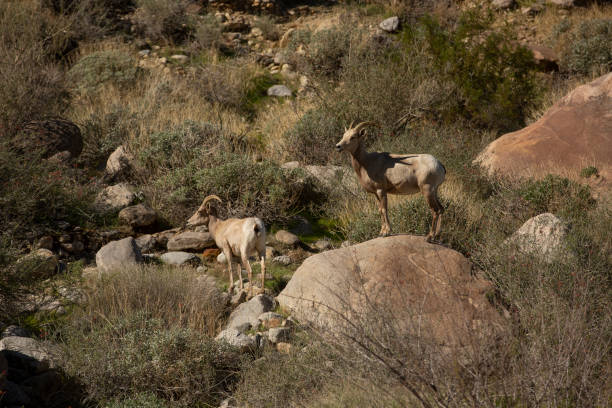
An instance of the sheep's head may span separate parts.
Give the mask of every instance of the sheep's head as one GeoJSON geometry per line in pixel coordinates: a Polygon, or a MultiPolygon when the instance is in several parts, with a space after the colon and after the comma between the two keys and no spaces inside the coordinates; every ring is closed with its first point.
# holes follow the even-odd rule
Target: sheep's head
{"type": "Polygon", "coordinates": [[[354,153],[357,149],[364,133],[363,130],[368,126],[379,126],[373,122],[362,122],[353,127],[352,122],[348,129],[346,127],[342,138],[336,145],[336,150],[341,151],[346,151],[350,153],[354,153]]]}
{"type": "Polygon", "coordinates": [[[203,201],[201,205],[195,213],[187,222],[187,226],[193,227],[201,225],[207,225],[209,221],[209,215],[217,215],[212,205],[211,200],[216,200],[222,203],[222,201],[218,196],[214,195],[208,195],[203,201]]]}

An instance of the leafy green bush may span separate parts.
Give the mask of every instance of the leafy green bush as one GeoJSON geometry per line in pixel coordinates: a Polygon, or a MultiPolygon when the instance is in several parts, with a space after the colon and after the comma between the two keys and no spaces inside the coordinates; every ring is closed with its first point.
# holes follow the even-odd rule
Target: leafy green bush
{"type": "Polygon", "coordinates": [[[461,103],[450,115],[463,115],[483,126],[499,129],[508,129],[522,125],[526,114],[535,101],[536,87],[534,72],[535,66],[534,58],[529,50],[517,44],[510,30],[492,30],[491,25],[491,18],[482,16],[476,12],[466,12],[461,17],[455,29],[446,29],[431,17],[423,19],[429,51],[434,59],[434,66],[441,78],[452,83],[461,103]]]}
{"type": "Polygon", "coordinates": [[[581,22],[578,26],[573,29],[566,27],[561,27],[556,30],[561,33],[566,32],[566,35],[558,35],[557,41],[562,44],[561,63],[563,70],[582,75],[588,75],[592,73],[602,74],[609,72],[612,68],[612,19],[594,19],[581,22]]]}
{"type": "Polygon", "coordinates": [[[99,87],[110,82],[119,87],[128,87],[133,86],[141,72],[134,61],[129,54],[115,50],[95,52],[85,56],[78,61],[68,72],[68,78],[72,83],[75,89],[81,93],[85,94],[97,91],[99,87]]]}
{"type": "Polygon", "coordinates": [[[134,15],[134,22],[138,30],[144,35],[154,41],[158,41],[162,40],[176,43],[180,43],[188,37],[192,27],[191,23],[186,12],[186,8],[189,3],[188,0],[175,0],[171,1],[163,0],[137,0],[138,8],[134,15]]]}

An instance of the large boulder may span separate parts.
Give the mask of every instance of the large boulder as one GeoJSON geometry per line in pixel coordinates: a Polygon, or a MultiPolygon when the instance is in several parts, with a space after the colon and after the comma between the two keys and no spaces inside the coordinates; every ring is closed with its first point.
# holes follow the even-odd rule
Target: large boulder
{"type": "Polygon", "coordinates": [[[215,339],[220,342],[224,342],[245,351],[256,348],[257,346],[257,341],[254,336],[250,336],[232,328],[229,328],[222,331],[217,335],[215,339]]]}
{"type": "Polygon", "coordinates": [[[514,177],[540,177],[550,173],[578,179],[580,170],[588,166],[595,166],[604,180],[609,180],[612,169],[612,80],[612,72],[575,89],[550,108],[546,112],[538,121],[518,131],[506,134],[489,144],[475,161],[487,169],[490,174],[496,173],[514,177]]]}
{"type": "Polygon", "coordinates": [[[41,120],[33,120],[23,126],[19,136],[14,142],[16,148],[20,151],[28,152],[33,151],[39,151],[45,157],[50,157],[63,152],[69,152],[69,158],[75,158],[79,156],[83,147],[83,139],[79,127],[75,124],[67,120],[59,118],[48,118],[41,120]]]}
{"type": "Polygon", "coordinates": [[[213,246],[215,242],[209,232],[198,232],[188,231],[186,232],[178,233],[170,238],[167,243],[167,249],[170,251],[186,251],[190,250],[197,251],[201,251],[206,248],[213,246]]]}
{"type": "Polygon", "coordinates": [[[562,221],[554,215],[550,213],[545,213],[529,219],[507,240],[507,243],[515,244],[521,252],[539,256],[546,262],[551,262],[560,256],[565,253],[563,244],[566,233],[566,227],[562,221]]]}
{"type": "Polygon", "coordinates": [[[277,298],[281,307],[287,309],[301,322],[313,324],[331,332],[343,331],[349,327],[362,327],[364,321],[380,325],[387,318],[410,335],[422,335],[439,344],[446,345],[463,345],[474,339],[473,335],[486,336],[503,328],[504,321],[487,299],[487,293],[493,290],[489,282],[474,276],[472,263],[458,252],[438,245],[427,243],[423,237],[404,235],[397,235],[392,237],[379,238],[359,244],[314,255],[306,259],[277,298]]]}
{"type": "Polygon", "coordinates": [[[96,254],[96,264],[99,271],[104,272],[108,272],[117,268],[123,268],[137,265],[143,261],[140,250],[133,237],[128,237],[121,240],[110,242],[102,247],[96,254]]]}

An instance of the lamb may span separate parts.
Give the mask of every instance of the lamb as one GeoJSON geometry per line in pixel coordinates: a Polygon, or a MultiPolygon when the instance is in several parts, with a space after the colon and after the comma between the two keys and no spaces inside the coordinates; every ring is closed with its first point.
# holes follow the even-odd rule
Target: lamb
{"type": "Polygon", "coordinates": [[[363,129],[369,126],[378,126],[372,122],[362,122],[353,128],[351,124],[345,131],[341,140],[336,145],[337,151],[347,151],[351,156],[352,166],[356,173],[359,181],[366,191],[375,195],[377,199],[382,221],[380,236],[386,236],[392,233],[387,213],[387,194],[413,194],[420,191],[424,196],[431,210],[433,217],[432,224],[427,239],[429,243],[439,234],[441,223],[441,214],[445,211],[437,196],[437,189],[445,179],[446,169],[436,158],[428,154],[392,154],[385,152],[366,152],[362,144],[363,129]]]}
{"type": "MultiPolygon", "coordinates": [[[[228,263],[230,285],[229,289],[230,293],[234,287],[232,261],[233,256],[240,258],[242,266],[246,268],[250,285],[249,296],[253,295],[252,270],[248,258],[254,251],[258,254],[261,264],[261,292],[264,292],[266,240],[266,232],[264,224],[261,219],[253,217],[239,219],[233,218],[222,220],[217,217],[216,207],[208,203],[212,200],[222,201],[217,195],[210,195],[205,198],[197,211],[187,222],[187,226],[194,226],[207,224],[210,233],[217,245],[222,251],[228,263]]],[[[240,291],[244,289],[239,268],[240,291]]]]}

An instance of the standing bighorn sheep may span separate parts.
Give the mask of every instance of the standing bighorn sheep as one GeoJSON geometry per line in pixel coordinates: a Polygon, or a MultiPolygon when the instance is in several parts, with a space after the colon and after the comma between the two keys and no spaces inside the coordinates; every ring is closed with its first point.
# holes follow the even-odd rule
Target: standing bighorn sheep
{"type": "MultiPolygon", "coordinates": [[[[218,218],[215,207],[210,205],[209,201],[213,200],[222,201],[217,195],[209,195],[204,200],[202,204],[196,212],[187,222],[188,227],[207,224],[210,233],[217,245],[222,251],[227,261],[230,281],[229,292],[234,287],[232,260],[233,256],[240,258],[242,266],[246,268],[250,285],[249,295],[252,295],[252,270],[248,258],[252,253],[257,252],[261,263],[261,293],[264,289],[266,241],[266,232],[264,224],[261,219],[253,217],[240,219],[234,218],[223,220],[218,218]]],[[[239,267],[238,275],[240,283],[240,290],[243,290],[243,284],[239,267]]]]}
{"type": "Polygon", "coordinates": [[[441,162],[429,154],[392,154],[385,152],[366,152],[362,144],[363,129],[368,125],[378,126],[373,122],[362,122],[353,128],[351,124],[345,131],[341,140],[336,145],[337,151],[347,151],[351,156],[352,165],[357,175],[359,182],[367,192],[374,194],[378,201],[379,210],[382,219],[381,236],[390,235],[391,229],[387,213],[387,194],[413,194],[420,191],[424,196],[432,212],[433,218],[427,241],[431,241],[440,231],[441,215],[444,210],[437,196],[437,189],[444,180],[446,171],[441,162]]]}

